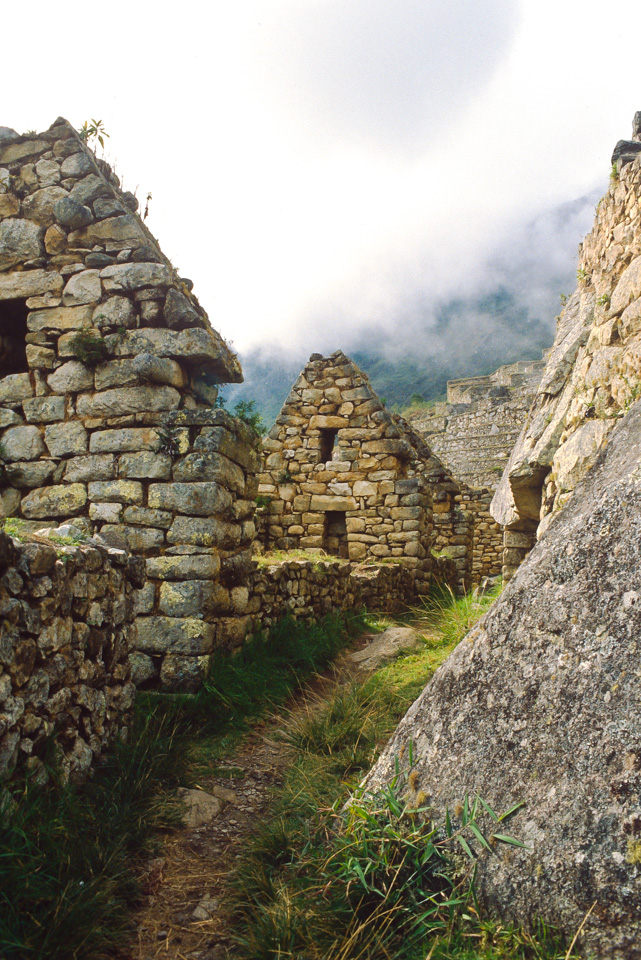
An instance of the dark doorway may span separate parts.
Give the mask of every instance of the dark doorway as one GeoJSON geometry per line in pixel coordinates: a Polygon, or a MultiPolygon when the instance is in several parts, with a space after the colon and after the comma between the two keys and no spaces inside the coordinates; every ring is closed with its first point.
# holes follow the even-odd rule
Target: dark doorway
{"type": "Polygon", "coordinates": [[[0,378],[12,374],[28,372],[29,368],[26,355],[27,318],[28,312],[25,300],[0,300],[0,378]]]}
{"type": "Polygon", "coordinates": [[[323,541],[323,549],[329,554],[345,559],[349,558],[348,542],[345,513],[341,511],[327,511],[325,514],[325,521],[323,541]]]}
{"type": "Polygon", "coordinates": [[[331,461],[333,451],[336,445],[338,430],[326,428],[320,430],[320,450],[319,463],[326,463],[331,461]]]}

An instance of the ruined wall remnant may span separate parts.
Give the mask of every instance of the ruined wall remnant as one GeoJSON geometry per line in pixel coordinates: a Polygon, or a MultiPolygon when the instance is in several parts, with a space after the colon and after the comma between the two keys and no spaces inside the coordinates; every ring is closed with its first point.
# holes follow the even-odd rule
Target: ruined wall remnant
{"type": "Polygon", "coordinates": [[[0,131],[0,454],[5,465],[1,497],[6,515],[21,517],[32,530],[68,518],[87,532],[97,532],[146,559],[149,582],[137,597],[139,655],[134,666],[137,681],[158,682],[169,688],[194,685],[205,670],[212,647],[239,634],[236,619],[245,615],[239,591],[253,538],[256,455],[250,430],[223,411],[212,411],[219,383],[242,380],[239,362],[210,324],[187,279],[179,277],[138,215],[136,198],[122,192],[111,169],[91,153],[67,121],[59,119],[44,134],[20,136],[4,127],[0,131]]]}
{"type": "Polygon", "coordinates": [[[451,496],[459,489],[422,440],[397,416],[390,415],[374,392],[366,376],[340,351],[327,358],[314,354],[293,387],[274,426],[264,442],[265,468],[260,477],[260,496],[270,499],[263,520],[263,537],[266,545],[283,549],[302,548],[320,550],[354,561],[387,558],[398,559],[414,572],[419,592],[427,591],[431,573],[432,496],[442,491],[451,496]]]}
{"type": "Polygon", "coordinates": [[[538,530],[540,535],[552,516],[572,499],[576,487],[597,460],[619,418],[623,417],[641,391],[641,164],[638,134],[631,141],[619,141],[613,159],[616,168],[608,189],[597,208],[594,227],[579,249],[578,287],[568,301],[558,321],[556,337],[528,419],[510,457],[492,504],[492,514],[506,529],[506,576],[512,575],[538,530]]]}
{"type": "Polygon", "coordinates": [[[37,774],[47,742],[54,734],[62,775],[83,776],[115,734],[127,725],[133,703],[134,687],[130,680],[129,654],[133,618],[132,590],[140,585],[144,576],[144,561],[131,558],[125,551],[91,542],[68,545],[41,537],[20,542],[0,531],[0,778],[5,777],[18,765],[37,774]]]}
{"type": "Polygon", "coordinates": [[[447,401],[409,411],[407,415],[409,423],[426,441],[456,479],[472,488],[484,488],[494,491],[528,413],[545,366],[544,361],[521,361],[498,368],[492,375],[447,381],[447,401]]]}

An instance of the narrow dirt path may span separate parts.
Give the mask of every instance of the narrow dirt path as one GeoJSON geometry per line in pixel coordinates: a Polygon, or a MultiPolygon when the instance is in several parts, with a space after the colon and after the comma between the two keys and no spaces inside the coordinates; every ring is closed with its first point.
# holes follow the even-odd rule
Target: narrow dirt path
{"type": "Polygon", "coordinates": [[[220,812],[201,826],[184,827],[168,839],[160,857],[149,864],[144,883],[146,901],[135,916],[137,935],[128,958],[135,960],[222,960],[234,954],[221,901],[227,879],[240,852],[262,817],[268,813],[273,788],[280,784],[294,754],[291,748],[277,736],[283,729],[285,713],[289,719],[304,711],[310,699],[329,699],[338,688],[364,672],[350,657],[355,651],[364,649],[375,637],[365,633],[324,673],[307,683],[282,710],[252,729],[234,754],[217,765],[220,775],[201,778],[198,787],[219,801],[220,812]]]}

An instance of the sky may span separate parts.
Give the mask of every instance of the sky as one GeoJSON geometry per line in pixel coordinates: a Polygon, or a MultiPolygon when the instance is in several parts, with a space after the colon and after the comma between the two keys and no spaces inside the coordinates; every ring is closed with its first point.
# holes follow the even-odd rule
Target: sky
{"type": "MultiPolygon", "coordinates": [[[[46,129],[60,114],[79,127],[86,119],[100,119],[109,136],[104,154],[143,205],[150,192],[148,225],[183,277],[190,277],[212,323],[240,352],[269,343],[294,352],[344,347],[364,330],[376,327],[401,337],[405,304],[434,303],[487,286],[494,248],[509,249],[511,236],[523,236],[523,225],[558,205],[606,186],[614,142],[630,135],[632,115],[641,107],[641,82],[631,40],[641,29],[641,5],[624,0],[612,8],[593,0],[212,0],[208,3],[129,0],[95,6],[68,0],[64,9],[36,0],[29,5],[28,25],[18,5],[3,13],[4,34],[25,41],[3,44],[4,91],[0,123],[21,132],[46,129]]],[[[554,248],[554,236],[543,231],[528,241],[554,248]]],[[[570,258],[586,225],[582,221],[570,243],[570,258]]]]}

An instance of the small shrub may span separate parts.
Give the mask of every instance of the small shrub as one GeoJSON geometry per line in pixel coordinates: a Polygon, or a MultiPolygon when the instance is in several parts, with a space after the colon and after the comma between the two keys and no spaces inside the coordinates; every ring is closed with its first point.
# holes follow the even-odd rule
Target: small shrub
{"type": "Polygon", "coordinates": [[[103,338],[85,330],[81,330],[70,340],[70,346],[76,356],[81,362],[90,367],[95,366],[108,358],[110,354],[109,347],[103,338]]]}

